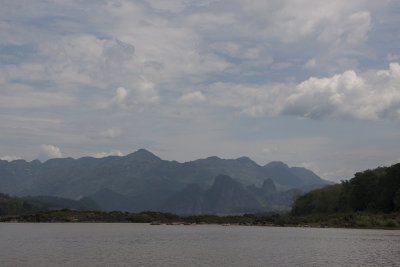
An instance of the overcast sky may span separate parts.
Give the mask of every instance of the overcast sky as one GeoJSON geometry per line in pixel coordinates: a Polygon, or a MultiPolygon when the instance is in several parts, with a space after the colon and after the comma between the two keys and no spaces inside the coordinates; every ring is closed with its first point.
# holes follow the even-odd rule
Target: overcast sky
{"type": "Polygon", "coordinates": [[[0,0],[0,158],[7,160],[22,158],[27,160],[66,157],[125,155],[144,147],[164,159],[182,162],[215,155],[224,158],[250,157],[261,165],[278,160],[293,166],[304,166],[333,181],[350,178],[357,171],[400,162],[400,0],[346,0],[326,1],[316,0],[206,0],[202,1],[186,0],[112,0],[42,0],[0,0]]]}

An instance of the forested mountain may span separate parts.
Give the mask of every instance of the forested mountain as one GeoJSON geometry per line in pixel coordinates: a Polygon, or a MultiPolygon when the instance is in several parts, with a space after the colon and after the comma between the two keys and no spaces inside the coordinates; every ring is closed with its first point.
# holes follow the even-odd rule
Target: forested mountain
{"type": "MultiPolygon", "coordinates": [[[[204,212],[212,210],[209,200],[202,202],[201,198],[212,199],[217,192],[224,192],[212,188],[218,188],[219,182],[213,179],[222,174],[230,177],[239,185],[232,195],[230,201],[235,202],[234,197],[238,194],[243,197],[249,195],[262,205],[252,205],[263,209],[283,207],[288,208],[287,199],[283,191],[293,190],[288,195],[294,195],[297,190],[306,190],[331,184],[330,182],[322,179],[310,171],[303,168],[290,168],[284,163],[271,163],[264,166],[259,165],[247,157],[243,157],[236,159],[221,159],[216,156],[184,163],[163,160],[146,150],[141,149],[133,153],[122,157],[113,156],[98,159],[89,157],[77,159],[68,158],[52,159],[42,163],[37,160],[30,162],[19,160],[9,162],[0,160],[0,192],[18,196],[50,196],[77,199],[84,197],[89,197],[99,205],[102,210],[121,210],[134,211],[166,209],[165,202],[177,203],[178,199],[189,197],[193,198],[193,202],[188,202],[195,207],[197,203],[202,203],[200,211],[204,212]],[[269,195],[271,204],[265,204],[265,199],[258,196],[265,180],[274,185],[278,192],[269,195]],[[189,191],[195,195],[189,196],[183,196],[189,191]],[[244,189],[245,194],[240,193],[239,187],[244,189]],[[196,194],[202,196],[195,199],[196,194]]],[[[234,208],[224,208],[222,204],[217,205],[221,211],[236,210],[242,209],[238,203],[234,208]]],[[[196,208],[184,207],[188,211],[196,213],[196,208]]],[[[216,199],[222,203],[229,200],[216,199]]],[[[170,205],[180,210],[178,206],[170,205]]],[[[230,182],[223,185],[230,186],[230,182]]]]}
{"type": "Polygon", "coordinates": [[[369,170],[355,174],[354,178],[335,185],[312,191],[299,198],[293,206],[292,215],[327,214],[341,212],[367,211],[370,212],[387,212],[400,211],[400,163],[389,167],[381,167],[373,170],[369,170]]]}

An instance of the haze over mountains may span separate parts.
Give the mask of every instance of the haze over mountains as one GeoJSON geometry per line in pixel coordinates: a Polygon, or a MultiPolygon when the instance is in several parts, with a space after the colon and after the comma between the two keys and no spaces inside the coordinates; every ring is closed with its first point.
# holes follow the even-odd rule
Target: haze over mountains
{"type": "Polygon", "coordinates": [[[134,212],[149,210],[165,211],[181,214],[264,212],[289,209],[295,197],[312,189],[322,187],[333,183],[322,179],[311,171],[300,167],[290,167],[281,162],[272,162],[262,167],[247,157],[235,159],[223,159],[216,157],[211,157],[183,163],[163,160],[145,149],[141,149],[126,156],[113,156],[102,158],[85,157],[78,159],[66,158],[52,159],[42,163],[37,160],[27,162],[23,160],[7,161],[0,161],[0,192],[18,196],[48,196],[68,198],[76,200],[84,197],[90,199],[102,210],[120,210],[134,212]]]}

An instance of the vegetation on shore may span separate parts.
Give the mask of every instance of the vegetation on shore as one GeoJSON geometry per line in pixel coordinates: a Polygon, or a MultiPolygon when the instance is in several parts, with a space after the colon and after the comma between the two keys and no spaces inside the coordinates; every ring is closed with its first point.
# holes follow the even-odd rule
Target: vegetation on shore
{"type": "Polygon", "coordinates": [[[88,211],[81,211],[65,209],[55,210],[15,216],[6,216],[0,217],[0,222],[98,222],[121,223],[145,223],[168,224],[232,224],[254,226],[276,226],[329,227],[352,228],[377,228],[400,229],[400,213],[390,213],[372,214],[359,212],[355,213],[347,213],[324,215],[295,216],[274,214],[272,215],[258,215],[250,214],[227,216],[208,215],[194,216],[179,216],[174,214],[148,211],[137,213],[132,213],[116,211],[112,212],[88,211]]]}
{"type": "Polygon", "coordinates": [[[381,167],[373,170],[369,170],[355,174],[355,177],[348,181],[344,181],[340,184],[335,185],[312,191],[298,198],[292,208],[291,214],[295,216],[299,216],[321,214],[329,215],[339,213],[367,212],[372,214],[377,213],[388,213],[400,211],[400,163],[389,167],[381,167]]]}

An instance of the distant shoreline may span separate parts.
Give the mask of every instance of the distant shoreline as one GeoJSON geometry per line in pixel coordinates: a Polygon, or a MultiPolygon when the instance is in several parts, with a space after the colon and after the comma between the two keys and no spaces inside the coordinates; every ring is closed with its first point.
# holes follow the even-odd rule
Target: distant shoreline
{"type": "Polygon", "coordinates": [[[379,229],[400,230],[400,213],[378,214],[364,213],[354,213],[300,216],[282,216],[277,214],[268,216],[251,214],[224,216],[212,215],[181,216],[173,214],[167,213],[148,211],[137,213],[132,213],[117,211],[110,212],[92,211],[81,211],[66,209],[33,213],[30,214],[0,217],[0,222],[9,223],[146,223],[154,225],[180,225],[191,226],[198,225],[215,224],[223,226],[232,226],[236,225],[245,226],[285,227],[320,228],[338,228],[361,229],[379,229]],[[375,224],[368,223],[375,222],[375,224]]]}

